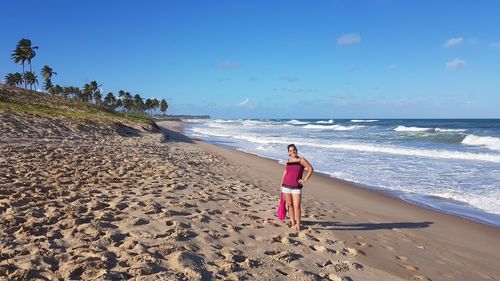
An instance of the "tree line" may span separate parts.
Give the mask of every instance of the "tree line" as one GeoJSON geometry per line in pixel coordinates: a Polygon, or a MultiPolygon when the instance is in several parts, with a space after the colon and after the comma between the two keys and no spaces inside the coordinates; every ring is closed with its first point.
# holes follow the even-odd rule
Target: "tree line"
{"type": "MultiPolygon", "coordinates": [[[[52,80],[53,76],[58,74],[50,66],[46,65],[41,68],[41,74],[44,81],[42,90],[51,95],[77,100],[104,107],[116,111],[120,111],[128,113],[136,113],[154,115],[161,113],[165,114],[168,108],[168,102],[164,99],[148,99],[144,100],[138,93],[134,95],[121,89],[116,96],[113,92],[109,92],[103,97],[101,90],[101,86],[95,81],[86,84],[82,87],[53,85],[52,80]]],[[[13,62],[22,66],[22,73],[8,73],[4,78],[5,84],[12,87],[17,87],[24,86],[25,89],[33,90],[39,84],[38,77],[32,69],[32,61],[35,57],[39,46],[33,46],[31,40],[22,38],[18,43],[11,56],[13,62]],[[29,67],[29,71],[24,70],[27,63],[29,67]]]]}

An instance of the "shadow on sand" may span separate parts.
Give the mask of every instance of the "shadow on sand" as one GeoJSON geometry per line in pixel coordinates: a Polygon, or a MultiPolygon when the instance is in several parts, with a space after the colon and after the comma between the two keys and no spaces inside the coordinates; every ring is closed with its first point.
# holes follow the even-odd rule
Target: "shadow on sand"
{"type": "Polygon", "coordinates": [[[426,228],[430,226],[433,222],[426,221],[422,222],[402,222],[380,223],[359,223],[349,224],[338,222],[332,222],[310,221],[302,221],[301,224],[305,226],[310,226],[317,229],[330,230],[378,230],[387,229],[389,230],[397,228],[398,229],[411,229],[426,228]]]}
{"type": "Polygon", "coordinates": [[[166,128],[160,126],[161,134],[162,132],[163,136],[162,142],[177,142],[194,143],[193,139],[190,138],[182,134],[166,128]]]}

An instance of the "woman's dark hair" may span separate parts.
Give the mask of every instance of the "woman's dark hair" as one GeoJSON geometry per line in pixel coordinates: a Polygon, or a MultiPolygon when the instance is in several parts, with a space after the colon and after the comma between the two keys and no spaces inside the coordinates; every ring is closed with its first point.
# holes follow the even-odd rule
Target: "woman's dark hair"
{"type": "Polygon", "coordinates": [[[294,144],[290,144],[287,146],[287,150],[291,149],[289,148],[292,147],[294,148],[297,149],[295,145],[294,144]]]}

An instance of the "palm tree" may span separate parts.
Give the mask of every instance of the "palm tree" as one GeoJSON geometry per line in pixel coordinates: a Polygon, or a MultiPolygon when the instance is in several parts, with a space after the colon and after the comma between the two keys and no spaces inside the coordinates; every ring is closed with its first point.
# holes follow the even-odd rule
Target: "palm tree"
{"type": "Polygon", "coordinates": [[[144,110],[144,103],[142,97],[138,94],[137,93],[134,97],[134,107],[137,113],[138,112],[143,112],[144,110]]]}
{"type": "Polygon", "coordinates": [[[53,75],[57,75],[57,72],[54,72],[52,68],[47,65],[46,65],[42,68],[41,72],[43,77],[45,81],[44,86],[44,90],[46,91],[50,91],[50,90],[53,86],[51,79],[53,75]]]}
{"type": "Polygon", "coordinates": [[[123,104],[121,99],[116,99],[114,109],[115,110],[123,107],[123,104]]]}
{"type": "MultiPolygon", "coordinates": [[[[24,66],[25,63],[27,60],[30,66],[30,72],[32,72],[32,68],[31,63],[32,60],[36,55],[35,49],[39,49],[38,48],[37,46],[32,46],[31,40],[22,38],[18,43],[16,47],[11,55],[11,57],[14,63],[21,63],[23,68],[23,76],[25,76],[25,73],[24,66]]],[[[27,81],[25,81],[25,88],[27,88],[27,81]]]]}
{"type": "Polygon", "coordinates": [[[80,99],[85,102],[89,102],[91,98],[92,92],[91,85],[88,83],[86,83],[83,87],[81,92],[79,96],[80,99]]]}
{"type": "MultiPolygon", "coordinates": [[[[71,98],[75,99],[77,98],[81,98],[82,94],[82,92],[80,89],[80,88],[73,86],[68,86],[63,88],[63,94],[67,99],[68,97],[71,98]]],[[[56,86],[57,88],[57,85],[56,86]]]]}
{"type": "Polygon", "coordinates": [[[153,108],[153,100],[151,99],[146,99],[145,104],[144,102],[144,107],[147,113],[147,114],[151,115],[150,109],[151,111],[153,108]]]}
{"type": "MultiPolygon", "coordinates": [[[[27,59],[26,51],[19,47],[19,46],[12,52],[11,57],[13,62],[17,64],[18,63],[20,63],[22,66],[22,76],[24,77],[25,70],[24,67],[25,62],[27,59]]],[[[27,88],[26,82],[24,82],[25,84],[25,88],[27,88]]]]}
{"type": "Polygon", "coordinates": [[[158,99],[154,98],[152,101],[153,115],[155,115],[158,111],[158,109],[160,105],[160,103],[158,99]]]}
{"type": "Polygon", "coordinates": [[[93,93],[94,104],[99,105],[101,105],[102,101],[102,95],[100,91],[101,90],[98,90],[93,93]]]}
{"type": "Polygon", "coordinates": [[[108,108],[108,109],[115,110],[116,106],[116,99],[113,93],[111,92],[109,92],[105,97],[103,101],[104,106],[108,108]]]}
{"type": "Polygon", "coordinates": [[[27,58],[27,60],[30,66],[30,72],[32,72],[32,67],[31,63],[32,59],[36,56],[36,54],[35,50],[39,48],[38,46],[32,46],[31,40],[27,39],[21,39],[18,44],[21,48],[26,50],[27,58]]]}
{"type": "Polygon", "coordinates": [[[91,91],[91,96],[93,99],[95,104],[98,105],[101,103],[101,99],[102,97],[101,93],[100,88],[102,85],[98,85],[98,84],[95,80],[90,83],[91,91]]]}
{"type": "Polygon", "coordinates": [[[14,73],[8,73],[4,78],[5,84],[11,87],[15,87],[16,86],[16,82],[14,77],[14,73]]]}
{"type": "Polygon", "coordinates": [[[23,76],[21,73],[15,72],[17,73],[10,73],[6,75],[4,79],[6,84],[12,87],[15,87],[23,83],[24,81],[23,76]]]}
{"type": "Polygon", "coordinates": [[[160,103],[160,110],[163,114],[164,115],[168,108],[168,104],[165,99],[162,99],[160,103]]]}
{"type": "Polygon", "coordinates": [[[82,93],[82,100],[86,102],[90,102],[93,100],[96,105],[100,105],[102,96],[100,90],[101,85],[97,85],[99,84],[95,81],[93,81],[89,83],[88,83],[83,86],[82,93]]]}
{"type": "Polygon", "coordinates": [[[65,96],[66,98],[65,88],[64,88],[59,85],[54,85],[56,86],[51,87],[48,90],[51,95],[60,96],[65,96]]]}
{"type": "Polygon", "coordinates": [[[133,106],[133,103],[131,94],[122,90],[119,91],[119,96],[121,100],[122,105],[126,112],[130,112],[133,106]]]}
{"type": "Polygon", "coordinates": [[[33,88],[34,85],[35,87],[38,83],[38,80],[36,75],[35,73],[31,71],[28,71],[24,73],[24,78],[25,84],[31,85],[30,86],[30,90],[34,89],[33,88]]]}

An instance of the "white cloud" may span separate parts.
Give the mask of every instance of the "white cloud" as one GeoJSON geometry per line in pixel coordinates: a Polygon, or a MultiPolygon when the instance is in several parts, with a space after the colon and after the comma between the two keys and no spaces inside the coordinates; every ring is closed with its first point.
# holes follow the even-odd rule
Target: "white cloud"
{"type": "Polygon", "coordinates": [[[286,76],[282,77],[282,80],[284,80],[290,83],[293,83],[298,81],[299,79],[300,78],[289,76],[286,76]]]}
{"type": "Polygon", "coordinates": [[[489,47],[493,49],[500,50],[500,42],[491,42],[489,45],[489,47]]]}
{"type": "Polygon", "coordinates": [[[250,100],[247,96],[247,98],[236,105],[236,106],[240,107],[244,107],[249,105],[250,101],[250,100]]]}
{"type": "Polygon", "coordinates": [[[388,68],[389,71],[394,71],[398,70],[398,66],[393,64],[391,65],[389,65],[388,68]]]}
{"type": "Polygon", "coordinates": [[[361,43],[362,41],[361,37],[358,34],[354,33],[347,33],[349,34],[344,34],[340,36],[337,40],[337,45],[343,46],[356,45],[361,43]]]}
{"type": "Polygon", "coordinates": [[[455,70],[456,69],[462,69],[466,67],[466,62],[458,58],[455,58],[454,60],[447,63],[446,66],[447,69],[455,70]]]}
{"type": "Polygon", "coordinates": [[[229,61],[224,61],[224,62],[217,64],[216,67],[220,69],[225,69],[229,70],[238,68],[240,65],[240,64],[235,62],[229,61]]]}
{"type": "Polygon", "coordinates": [[[448,48],[450,48],[462,45],[464,41],[464,38],[460,37],[461,38],[451,38],[448,40],[446,42],[443,46],[443,47],[448,48]]]}

